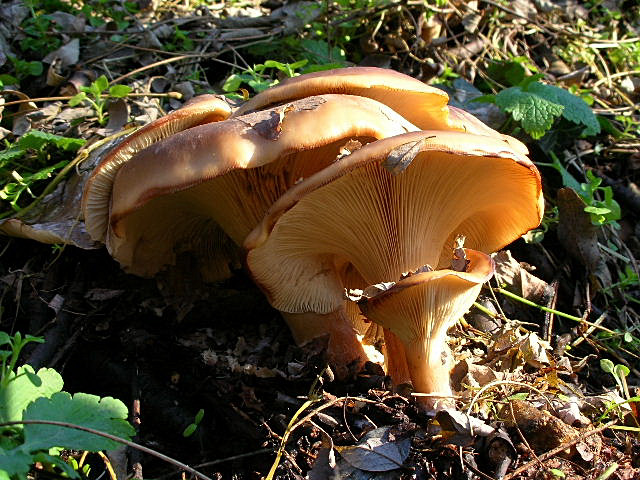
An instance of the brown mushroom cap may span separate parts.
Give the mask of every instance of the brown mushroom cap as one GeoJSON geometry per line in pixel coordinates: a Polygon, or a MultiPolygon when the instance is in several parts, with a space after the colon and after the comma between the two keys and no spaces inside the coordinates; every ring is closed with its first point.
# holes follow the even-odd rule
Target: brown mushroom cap
{"type": "Polygon", "coordinates": [[[416,79],[393,70],[374,67],[350,67],[340,69],[320,71],[286,79],[279,84],[260,93],[245,103],[235,112],[234,116],[312,95],[339,93],[362,96],[374,99],[390,107],[422,130],[452,130],[500,138],[507,141],[516,152],[527,155],[528,151],[527,147],[515,138],[502,134],[489,127],[468,112],[452,106],[447,106],[448,96],[444,91],[426,84],[416,79]]]}
{"type": "Polygon", "coordinates": [[[114,182],[107,246],[112,254],[129,272],[145,276],[152,275],[164,266],[175,262],[175,250],[194,249],[201,257],[201,265],[208,266],[215,249],[211,238],[219,228],[238,245],[260,220],[269,206],[301,178],[305,178],[332,163],[345,145],[350,149],[377,139],[417,129],[387,107],[371,99],[341,94],[306,98],[288,105],[190,129],[176,134],[143,150],[121,167],[114,182]]]}
{"type": "Polygon", "coordinates": [[[346,262],[352,264],[366,282],[372,284],[400,278],[401,274],[426,264],[436,267],[448,264],[450,255],[449,248],[457,234],[465,235],[470,248],[486,252],[497,251],[540,223],[544,208],[539,172],[527,158],[513,151],[506,142],[496,139],[457,132],[425,131],[405,134],[371,143],[293,187],[271,207],[263,220],[245,240],[249,270],[275,307],[282,311],[328,313],[342,307],[344,283],[337,273],[346,262]],[[383,165],[389,158],[410,163],[403,172],[393,175],[383,165]]]}
{"type": "Polygon", "coordinates": [[[279,84],[260,93],[245,103],[235,112],[234,116],[308,96],[333,93],[356,95],[374,99],[390,107],[421,129],[451,129],[447,121],[447,109],[448,95],[444,91],[428,85],[411,77],[392,70],[373,67],[351,67],[315,72],[286,79],[279,84]]]}
{"type": "Polygon", "coordinates": [[[212,95],[201,95],[188,102],[181,108],[146,125],[127,137],[108,152],[93,171],[85,186],[82,202],[82,207],[87,231],[93,239],[104,242],[107,229],[109,210],[109,204],[114,178],[119,168],[138,152],[158,141],[168,137],[178,132],[198,125],[221,121],[231,116],[231,108],[222,98],[212,95]]]}
{"type": "MultiPolygon", "coordinates": [[[[403,343],[409,373],[415,391],[426,393],[438,393],[444,396],[452,395],[449,380],[450,363],[447,359],[446,331],[472,306],[482,286],[494,273],[494,264],[490,257],[486,254],[465,248],[466,257],[469,262],[465,271],[461,272],[448,269],[425,272],[412,275],[399,281],[389,288],[359,302],[359,306],[367,317],[392,332],[403,343]]],[[[434,403],[432,397],[423,403],[430,408],[434,403]]]]}

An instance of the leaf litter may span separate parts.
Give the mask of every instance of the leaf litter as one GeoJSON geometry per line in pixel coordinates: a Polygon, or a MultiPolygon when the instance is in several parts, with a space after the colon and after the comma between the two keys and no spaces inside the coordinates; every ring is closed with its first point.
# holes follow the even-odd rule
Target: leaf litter
{"type": "MultiPolygon", "coordinates": [[[[422,79],[461,76],[449,84],[454,99],[478,95],[468,86],[484,75],[492,59],[525,56],[522,66],[529,73],[544,71],[546,77],[523,88],[515,86],[520,70],[512,68],[514,83],[504,83],[497,102],[536,137],[562,117],[579,133],[594,134],[602,124],[607,132],[589,146],[561,143],[553,130],[539,140],[542,152],[532,155],[539,163],[551,163],[550,145],[561,145],[559,169],[542,166],[548,202],[560,210],[560,223],[546,232],[541,244],[518,245],[497,257],[500,287],[545,307],[588,319],[602,329],[532,309],[485,289],[487,312],[473,308],[472,316],[485,316],[496,328],[457,327],[450,335],[457,363],[453,375],[461,410],[443,413],[436,424],[422,417],[407,397],[394,393],[379,366],[370,365],[349,385],[325,383],[322,400],[308,410],[310,417],[294,431],[276,478],[313,478],[326,455],[324,478],[429,478],[480,478],[476,470],[500,479],[521,468],[520,478],[535,478],[561,471],[566,478],[595,478],[615,463],[613,478],[636,478],[640,448],[635,436],[611,429],[589,436],[594,427],[615,419],[619,426],[637,427],[637,415],[619,388],[597,367],[597,357],[610,356],[618,363],[637,364],[638,345],[637,224],[633,217],[623,216],[620,228],[595,226],[571,193],[558,193],[568,174],[577,193],[587,166],[633,190],[638,180],[637,141],[619,135],[625,124],[615,115],[637,116],[635,77],[622,69],[604,72],[598,40],[621,49],[627,44],[597,38],[593,26],[575,26],[575,17],[588,18],[587,6],[577,2],[523,1],[504,6],[490,2],[450,2],[441,10],[413,5],[343,13],[337,9],[328,19],[334,31],[358,21],[362,63],[385,64],[422,79]],[[579,102],[569,109],[564,103],[575,101],[552,83],[591,88],[599,118],[597,126],[579,102]],[[556,54],[541,47],[566,30],[588,55],[556,54]],[[562,449],[539,465],[535,458],[555,445],[562,449]],[[595,319],[606,309],[611,313],[599,325],[595,319]],[[372,473],[366,467],[390,468],[372,473]],[[562,445],[586,437],[568,448],[562,445]]],[[[49,322],[61,322],[66,314],[81,340],[49,362],[67,365],[64,376],[76,392],[103,388],[126,400],[136,388],[143,407],[141,439],[197,463],[252,453],[246,460],[231,460],[211,468],[215,475],[254,479],[266,473],[288,421],[306,397],[309,386],[323,366],[323,339],[303,348],[295,347],[281,322],[242,273],[212,291],[193,281],[191,297],[169,300],[168,282],[128,278],[103,253],[70,250],[53,262],[44,246],[12,241],[3,257],[3,275],[23,275],[21,282],[4,282],[2,329],[15,322],[24,330],[43,332],[49,342],[58,335],[49,322]],[[183,439],[183,448],[172,440],[203,406],[208,411],[193,440],[183,439]],[[224,438],[218,447],[204,446],[204,438],[224,438]],[[64,300],[56,312],[47,307],[56,297],[64,300]]],[[[154,119],[196,92],[219,87],[223,75],[265,58],[246,49],[257,39],[277,40],[324,15],[314,2],[266,2],[259,6],[185,7],[181,5],[155,6],[99,25],[95,15],[74,15],[61,11],[50,13],[53,30],[73,33],[52,53],[50,67],[11,86],[3,76],[6,100],[21,99],[25,103],[4,107],[6,138],[11,144],[33,131],[93,142],[122,128],[130,118],[140,125],[154,119]],[[73,96],[103,75],[133,87],[134,96],[108,103],[106,124],[98,126],[91,106],[69,107],[67,100],[31,101],[52,93],[73,96]],[[159,51],[165,43],[180,40],[177,30],[193,41],[184,59],[159,51]]],[[[72,230],[76,246],[90,247],[76,226],[77,210],[59,206],[78,203],[78,181],[72,172],[27,215],[9,221],[56,233],[65,244],[72,230]]],[[[0,34],[1,60],[7,73],[25,35],[16,27],[31,15],[23,3],[16,1],[1,6],[0,34]]],[[[345,58],[328,46],[306,37],[304,46],[315,62],[345,58]]],[[[462,105],[476,105],[498,128],[505,118],[494,104],[475,101],[462,105]]],[[[391,169],[407,168],[416,145],[397,153],[391,169]]],[[[145,474],[164,473],[167,467],[144,460],[145,474]]],[[[94,153],[79,165],[79,176],[86,175],[96,158],[94,153]]],[[[282,116],[270,122],[268,135],[276,135],[282,116]]],[[[630,32],[638,30],[623,15],[620,21],[630,32]]],[[[626,380],[633,386],[639,381],[633,372],[626,380]]],[[[38,66],[24,64],[25,73],[38,66]]],[[[622,6],[610,1],[612,12],[622,6]]]]}

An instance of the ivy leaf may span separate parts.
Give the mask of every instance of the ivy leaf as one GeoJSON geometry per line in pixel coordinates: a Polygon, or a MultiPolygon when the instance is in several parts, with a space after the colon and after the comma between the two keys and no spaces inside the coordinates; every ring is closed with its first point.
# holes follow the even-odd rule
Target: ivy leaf
{"type": "Polygon", "coordinates": [[[582,133],[585,135],[596,135],[601,131],[600,125],[595,115],[591,109],[583,99],[562,88],[537,82],[533,82],[526,91],[538,95],[564,107],[562,115],[565,119],[577,124],[586,126],[582,133]]]}
{"type": "Polygon", "coordinates": [[[516,121],[520,121],[524,130],[528,133],[535,139],[541,138],[551,127],[556,118],[562,114],[564,107],[533,92],[529,91],[524,91],[520,86],[516,86],[503,90],[496,95],[495,103],[507,112],[511,114],[516,121]]]}
{"type": "Polygon", "coordinates": [[[43,368],[38,371],[37,375],[40,380],[40,385],[35,385],[32,381],[32,376],[36,374],[31,366],[25,365],[18,368],[16,373],[10,372],[6,375],[4,385],[0,387],[0,423],[23,420],[23,412],[30,403],[41,397],[48,397],[62,389],[63,385],[62,377],[54,369],[43,368]]]}
{"type": "MultiPolygon", "coordinates": [[[[127,407],[119,400],[109,397],[101,398],[97,396],[83,393],[76,393],[73,397],[67,392],[54,393],[50,398],[41,398],[30,404],[24,412],[24,420],[46,420],[70,423],[80,425],[117,436],[128,440],[135,435],[135,430],[126,420],[128,414],[127,407]]],[[[28,424],[24,426],[25,443],[23,449],[31,452],[42,449],[48,449],[54,446],[91,451],[114,449],[122,445],[117,442],[91,433],[70,428],[53,425],[35,424],[28,424]]]]}

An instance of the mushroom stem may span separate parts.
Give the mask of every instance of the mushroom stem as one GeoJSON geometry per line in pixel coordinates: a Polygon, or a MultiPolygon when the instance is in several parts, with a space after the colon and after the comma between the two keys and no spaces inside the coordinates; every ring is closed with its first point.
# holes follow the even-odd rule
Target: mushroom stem
{"type": "Polygon", "coordinates": [[[342,307],[326,315],[312,312],[298,313],[280,312],[287,323],[297,344],[302,345],[318,337],[329,334],[329,341],[327,349],[327,358],[329,363],[334,369],[335,376],[339,379],[345,379],[360,370],[368,358],[358,338],[345,309],[342,307]]]}
{"type": "Polygon", "coordinates": [[[406,356],[406,362],[413,386],[415,392],[426,392],[431,396],[417,396],[417,403],[421,405],[428,410],[436,410],[452,403],[451,397],[452,393],[449,380],[450,376],[451,363],[445,336],[441,338],[435,338],[417,339],[404,345],[406,356]]]}
{"type": "Polygon", "coordinates": [[[385,358],[386,374],[391,377],[394,387],[404,384],[410,384],[412,381],[407,364],[405,348],[400,340],[388,329],[384,327],[384,340],[386,351],[385,358]]]}

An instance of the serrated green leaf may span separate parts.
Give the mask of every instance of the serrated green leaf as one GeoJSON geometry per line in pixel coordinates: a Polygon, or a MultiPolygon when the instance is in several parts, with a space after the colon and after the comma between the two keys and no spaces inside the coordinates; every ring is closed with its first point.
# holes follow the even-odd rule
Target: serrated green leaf
{"type": "Polygon", "coordinates": [[[115,85],[109,88],[109,94],[111,97],[118,98],[123,98],[127,96],[132,90],[132,88],[126,85],[115,85]]]}
{"type": "Polygon", "coordinates": [[[600,131],[600,125],[595,115],[592,110],[583,99],[562,88],[537,82],[534,82],[529,86],[528,91],[563,106],[562,116],[566,119],[574,123],[586,126],[582,134],[589,135],[597,135],[600,131]]]}
{"type": "Polygon", "coordinates": [[[33,368],[27,364],[18,368],[16,373],[10,372],[5,379],[5,385],[0,387],[0,423],[23,420],[23,412],[30,403],[42,397],[48,398],[53,394],[60,391],[63,386],[63,381],[61,376],[53,369],[43,368],[36,373],[42,382],[40,386],[35,386],[26,374],[27,373],[35,374],[33,368]]]}
{"type": "Polygon", "coordinates": [[[59,149],[67,151],[76,151],[84,145],[87,141],[82,139],[65,137],[36,130],[31,130],[24,135],[18,140],[17,144],[20,148],[27,149],[27,148],[39,150],[46,145],[50,144],[59,149]]]}
{"type": "MultiPolygon", "coordinates": [[[[24,420],[46,420],[64,422],[79,425],[129,440],[135,434],[135,430],[126,420],[128,414],[126,406],[119,400],[109,397],[101,398],[97,396],[83,393],[77,393],[72,397],[68,392],[54,393],[50,398],[41,398],[30,404],[24,412],[24,420]]],[[[69,428],[52,425],[30,424],[24,426],[25,449],[32,451],[56,446],[65,448],[95,451],[113,449],[121,446],[118,442],[87,432],[69,428]]]]}
{"type": "Polygon", "coordinates": [[[515,120],[520,121],[524,130],[528,133],[535,139],[541,138],[551,127],[556,118],[562,114],[564,107],[542,97],[534,93],[527,91],[523,91],[521,87],[513,87],[500,91],[496,96],[496,104],[507,112],[511,114],[515,120]]]}

